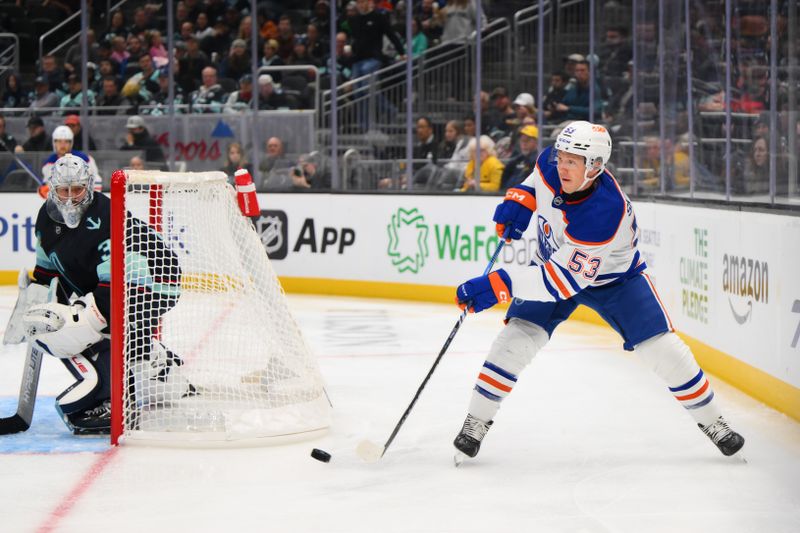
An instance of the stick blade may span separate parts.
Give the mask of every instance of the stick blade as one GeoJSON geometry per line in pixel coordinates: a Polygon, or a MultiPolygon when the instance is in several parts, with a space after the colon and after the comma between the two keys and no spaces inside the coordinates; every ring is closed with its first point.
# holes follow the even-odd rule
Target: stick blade
{"type": "Polygon", "coordinates": [[[5,435],[23,432],[28,430],[30,426],[30,422],[18,414],[16,414],[8,418],[0,418],[0,435],[5,435]]]}
{"type": "Polygon", "coordinates": [[[385,450],[385,447],[368,440],[363,440],[357,445],[356,454],[364,461],[368,463],[375,463],[380,460],[385,450]]]}

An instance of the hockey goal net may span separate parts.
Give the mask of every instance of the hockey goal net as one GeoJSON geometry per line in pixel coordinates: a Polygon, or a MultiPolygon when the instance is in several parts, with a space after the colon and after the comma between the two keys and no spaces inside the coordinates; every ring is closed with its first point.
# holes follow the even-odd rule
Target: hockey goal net
{"type": "Polygon", "coordinates": [[[116,171],[112,179],[112,326],[112,442],[159,441],[175,444],[202,442],[266,443],[311,435],[329,426],[330,409],[317,364],[288,309],[286,298],[261,242],[249,219],[241,215],[234,190],[222,172],[176,173],[145,171],[116,171]]]}

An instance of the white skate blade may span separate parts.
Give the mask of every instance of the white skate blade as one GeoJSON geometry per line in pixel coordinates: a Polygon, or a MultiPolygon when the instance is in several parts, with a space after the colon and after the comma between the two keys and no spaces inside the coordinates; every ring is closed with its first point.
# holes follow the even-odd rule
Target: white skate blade
{"type": "Polygon", "coordinates": [[[748,464],[748,462],[746,458],[741,452],[738,452],[728,457],[730,458],[730,459],[735,461],[739,461],[744,464],[748,464]]]}
{"type": "Polygon", "coordinates": [[[463,453],[457,450],[454,456],[454,463],[455,467],[459,467],[464,461],[468,456],[463,453]]]}
{"type": "Polygon", "coordinates": [[[356,454],[364,461],[368,463],[376,463],[383,455],[385,448],[382,446],[368,440],[363,440],[356,446],[356,454]]]}

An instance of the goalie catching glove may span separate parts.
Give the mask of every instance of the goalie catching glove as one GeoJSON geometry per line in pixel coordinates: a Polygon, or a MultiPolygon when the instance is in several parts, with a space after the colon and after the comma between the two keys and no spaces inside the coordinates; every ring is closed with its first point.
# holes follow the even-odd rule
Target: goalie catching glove
{"type": "Polygon", "coordinates": [[[506,242],[522,238],[523,234],[528,227],[533,213],[536,209],[536,201],[534,188],[521,185],[507,190],[504,201],[496,208],[493,220],[496,224],[497,235],[501,238],[506,238],[506,242]]]}
{"type": "Polygon", "coordinates": [[[74,301],[72,305],[65,305],[53,302],[34,306],[29,309],[23,317],[23,322],[28,339],[40,346],[50,354],[59,358],[67,358],[80,353],[104,338],[100,332],[107,326],[107,322],[95,304],[94,296],[90,293],[74,301]]]}
{"type": "Polygon", "coordinates": [[[474,278],[458,286],[456,300],[458,305],[462,310],[469,306],[469,312],[478,313],[499,303],[510,303],[512,296],[511,285],[511,279],[502,268],[487,275],[474,278]]]}
{"type": "Polygon", "coordinates": [[[18,287],[19,289],[18,298],[9,320],[3,340],[3,344],[19,344],[25,340],[25,327],[23,323],[24,314],[33,306],[47,302],[50,290],[47,286],[41,285],[36,283],[32,283],[27,270],[24,269],[20,271],[18,278],[18,287]]]}

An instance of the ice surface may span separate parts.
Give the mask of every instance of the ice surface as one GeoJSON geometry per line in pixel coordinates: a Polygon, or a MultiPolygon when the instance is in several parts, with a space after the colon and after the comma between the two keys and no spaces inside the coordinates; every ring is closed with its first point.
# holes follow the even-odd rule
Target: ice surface
{"type": "MultiPolygon", "coordinates": [[[[320,362],[334,408],[334,424],[327,435],[317,440],[271,447],[214,450],[124,447],[111,452],[103,440],[71,438],[55,414],[52,400],[71,380],[57,360],[44,361],[34,425],[27,434],[0,437],[0,532],[38,531],[115,532],[207,531],[304,532],[616,532],[800,532],[800,425],[715,379],[716,394],[731,424],[746,437],[747,465],[721,456],[660,382],[629,353],[613,331],[577,322],[566,322],[528,368],[500,412],[477,458],[454,468],[452,441],[463,421],[475,377],[494,336],[502,326],[498,311],[469,316],[384,459],[368,465],[355,455],[356,445],[366,439],[382,444],[411,400],[458,316],[458,308],[444,305],[290,295],[290,305],[320,362]],[[315,446],[333,454],[328,465],[314,460],[308,454],[315,446]]],[[[24,351],[0,346],[0,416],[9,416],[15,408],[24,351]]],[[[4,327],[15,298],[15,288],[0,287],[0,328],[4,327]]]]}

